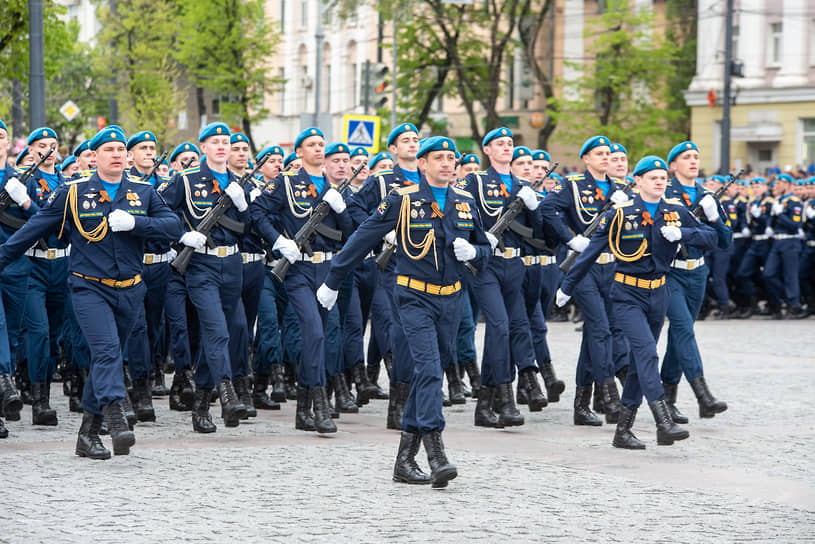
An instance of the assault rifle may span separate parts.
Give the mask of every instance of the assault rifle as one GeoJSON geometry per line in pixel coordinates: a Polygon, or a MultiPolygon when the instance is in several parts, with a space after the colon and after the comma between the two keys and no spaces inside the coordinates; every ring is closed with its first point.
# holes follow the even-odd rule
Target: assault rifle
{"type": "MultiPolygon", "coordinates": [[[[726,192],[732,184],[736,181],[743,175],[745,171],[744,169],[740,169],[735,175],[729,175],[730,179],[712,195],[718,206],[721,198],[726,192]]],[[[696,216],[700,220],[704,218],[704,213],[701,205],[698,203],[691,209],[691,213],[696,216]]],[[[687,259],[688,255],[687,250],[684,244],[680,244],[680,254],[683,259],[687,259]]]]}
{"type": "Polygon", "coordinates": [[[168,152],[166,151],[158,157],[153,161],[153,165],[150,171],[141,178],[141,181],[146,181],[150,179],[154,175],[158,168],[167,156],[168,152]]]}
{"type": "MultiPolygon", "coordinates": [[[[0,223],[18,231],[25,223],[27,220],[10,215],[7,210],[14,202],[4,187],[0,194],[0,223]]],[[[40,160],[27,169],[18,179],[21,184],[25,185],[26,183],[55,150],[52,146],[45,154],[40,154],[40,160]]]]}

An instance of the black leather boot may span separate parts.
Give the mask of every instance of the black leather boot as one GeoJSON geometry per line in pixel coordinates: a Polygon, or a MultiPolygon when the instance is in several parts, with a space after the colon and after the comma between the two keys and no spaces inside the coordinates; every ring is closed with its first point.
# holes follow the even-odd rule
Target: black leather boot
{"type": "Polygon", "coordinates": [[[209,409],[209,400],[212,390],[206,389],[197,389],[194,394],[192,406],[192,425],[195,432],[206,434],[216,432],[217,428],[212,419],[209,409]]]}
{"type": "Polygon", "coordinates": [[[605,380],[601,386],[606,422],[609,423],[617,423],[619,419],[620,409],[620,399],[615,380],[613,377],[605,380]]]}
{"type": "Polygon", "coordinates": [[[83,413],[82,400],[84,389],[84,385],[88,376],[88,368],[83,368],[78,370],[70,377],[69,392],[69,411],[76,413],[83,413]]]}
{"type": "Polygon", "coordinates": [[[357,395],[357,404],[362,405],[366,405],[372,399],[377,398],[377,387],[370,383],[366,371],[364,362],[359,362],[353,367],[352,371],[353,381],[356,387],[357,395]]]}
{"type": "Polygon", "coordinates": [[[151,390],[151,395],[159,397],[169,395],[169,391],[166,386],[164,374],[161,363],[161,357],[156,357],[154,362],[153,375],[153,384],[151,390]]]}
{"type": "Polygon", "coordinates": [[[401,412],[397,412],[398,400],[398,387],[391,385],[390,387],[386,427],[388,429],[401,430],[401,412]]]}
{"type": "Polygon", "coordinates": [[[426,451],[431,471],[430,481],[433,488],[441,488],[446,487],[448,482],[457,477],[457,468],[447,460],[440,431],[434,431],[423,435],[422,441],[426,451]]]}
{"type": "Polygon", "coordinates": [[[520,378],[517,383],[516,390],[516,403],[519,405],[528,405],[528,400],[526,395],[526,391],[521,387],[521,383],[520,378]]]}
{"type": "Polygon", "coordinates": [[[466,400],[462,388],[462,384],[458,372],[457,365],[453,364],[444,369],[448,384],[449,397],[451,404],[456,405],[465,404],[466,400]]]}
{"type": "Polygon", "coordinates": [[[37,425],[56,426],[58,423],[56,410],[50,407],[50,388],[49,384],[42,382],[36,382],[31,384],[33,402],[32,407],[32,424],[37,425]]]}
{"type": "Polygon", "coordinates": [[[135,435],[130,428],[125,415],[125,411],[122,403],[118,402],[113,402],[103,408],[104,420],[106,424],[113,443],[113,451],[114,455],[128,455],[131,447],[135,444],[135,435]]]}
{"type": "Polygon", "coordinates": [[[20,411],[23,407],[23,403],[19,393],[15,387],[11,374],[0,374],[0,398],[2,401],[2,409],[6,418],[12,421],[16,421],[20,419],[20,411]]]}
{"type": "Polygon", "coordinates": [[[602,385],[594,381],[593,386],[593,396],[592,409],[596,414],[600,414],[605,413],[605,408],[603,398],[602,385]]]}
{"type": "Polygon", "coordinates": [[[389,394],[380,387],[378,382],[381,366],[379,365],[368,365],[366,369],[368,377],[368,381],[374,386],[376,390],[376,394],[374,398],[381,400],[389,400],[389,394]]]}
{"type": "Polygon", "coordinates": [[[494,413],[492,409],[495,393],[495,387],[479,387],[479,391],[474,416],[474,425],[491,428],[503,428],[504,426],[499,420],[498,416],[494,413]]]}
{"type": "MultiPolygon", "coordinates": [[[[311,395],[313,400],[314,416],[314,427],[318,433],[333,433],[337,432],[337,428],[329,413],[328,406],[328,397],[324,386],[311,387],[311,395]]],[[[344,377],[340,374],[340,378],[344,381],[344,377]]]]}
{"type": "Polygon", "coordinates": [[[482,385],[481,386],[480,372],[475,360],[464,362],[463,366],[468,377],[472,391],[473,398],[478,398],[482,385]]]}
{"type": "Polygon", "coordinates": [[[152,403],[151,388],[150,380],[147,378],[133,380],[133,409],[139,422],[153,422],[156,420],[155,413],[152,403]]]}
{"type": "Polygon", "coordinates": [[[621,386],[624,386],[627,378],[628,370],[628,365],[626,365],[618,369],[615,373],[615,375],[620,382],[621,386]]]}
{"type": "Polygon", "coordinates": [[[32,405],[34,401],[31,390],[31,384],[29,380],[29,375],[27,365],[27,360],[23,359],[17,364],[15,372],[15,380],[17,389],[19,392],[22,402],[26,405],[32,405]]]}
{"type": "Polygon", "coordinates": [[[676,406],[678,388],[678,384],[671,384],[663,383],[663,387],[665,394],[665,399],[667,403],[671,417],[674,423],[685,424],[689,422],[688,418],[680,412],[676,406]]]}
{"type": "Polygon", "coordinates": [[[574,425],[598,426],[602,426],[602,420],[599,418],[590,410],[589,405],[591,399],[592,386],[578,386],[575,391],[574,410],[574,425]]]}
{"type": "Polygon", "coordinates": [[[247,376],[238,376],[233,378],[233,385],[239,400],[242,405],[244,405],[246,414],[242,419],[246,419],[257,416],[257,410],[254,406],[252,398],[251,387],[251,377],[247,376]]]}
{"type": "Polygon", "coordinates": [[[727,405],[724,401],[720,401],[715,398],[709,390],[704,376],[698,376],[689,382],[698,402],[701,418],[713,418],[715,414],[723,412],[727,410],[727,405]]]}
{"type": "MultiPolygon", "coordinates": [[[[194,400],[194,396],[196,389],[193,372],[190,368],[186,368],[181,372],[180,379],[181,386],[180,391],[180,399],[181,403],[190,409],[192,407],[194,400]]],[[[213,389],[211,393],[215,393],[213,389]]]]}
{"type": "Polygon", "coordinates": [[[272,391],[270,394],[270,399],[276,403],[286,402],[287,399],[285,385],[285,379],[282,365],[278,364],[273,364],[270,368],[270,372],[269,381],[272,385],[272,391]]]}
{"type": "Polygon", "coordinates": [[[402,431],[399,448],[393,472],[393,481],[402,483],[413,484],[429,484],[431,480],[430,476],[424,473],[418,465],[415,458],[421,444],[421,437],[416,433],[410,433],[402,431]]]}
{"type": "Polygon", "coordinates": [[[296,382],[297,370],[297,365],[292,363],[286,363],[284,366],[285,380],[284,387],[287,400],[293,400],[297,399],[298,393],[298,387],[296,382]]]}
{"type": "Polygon", "coordinates": [[[83,412],[83,417],[79,431],[75,451],[77,456],[98,460],[103,460],[111,458],[111,452],[103,446],[99,433],[104,417],[101,415],[96,415],[89,412],[83,412]]]}
{"type": "Polygon", "coordinates": [[[358,413],[359,409],[356,403],[351,397],[344,374],[341,373],[331,377],[331,382],[333,386],[335,402],[335,408],[341,413],[358,413]]]}
{"type": "Polygon", "coordinates": [[[519,389],[524,392],[530,412],[538,412],[548,405],[548,399],[543,393],[538,382],[535,367],[528,367],[519,373],[518,382],[519,389]]]}
{"type": "Polygon", "coordinates": [[[657,428],[657,443],[660,445],[672,445],[675,441],[685,439],[689,437],[689,432],[681,427],[675,424],[671,418],[667,403],[664,399],[660,399],[649,404],[655,420],[657,428]]]}
{"type": "Polygon", "coordinates": [[[280,404],[271,400],[268,395],[266,390],[269,382],[269,375],[255,374],[254,377],[254,383],[252,397],[253,406],[257,409],[262,410],[280,410],[281,408],[280,404]]]}
{"type": "Polygon", "coordinates": [[[315,431],[314,421],[314,417],[311,411],[311,405],[312,401],[311,396],[311,391],[309,388],[298,386],[297,389],[296,401],[297,401],[296,407],[295,428],[299,430],[311,431],[315,431]]]}
{"type": "Polygon", "coordinates": [[[512,384],[509,383],[496,386],[496,396],[499,422],[505,427],[516,426],[520,426],[524,424],[524,418],[518,410],[515,404],[512,389],[512,384]]]}
{"type": "Polygon", "coordinates": [[[234,388],[232,380],[227,379],[223,379],[220,383],[218,387],[219,398],[221,403],[222,415],[226,427],[236,427],[240,425],[240,420],[246,417],[247,411],[246,407],[241,402],[234,388]]]}
{"type": "Polygon", "coordinates": [[[0,439],[4,439],[8,437],[9,434],[7,429],[4,424],[4,423],[1,417],[0,420],[0,439]]]}
{"type": "Polygon", "coordinates": [[[638,439],[631,430],[636,417],[637,409],[632,409],[621,404],[615,433],[612,444],[615,448],[645,450],[645,444],[638,439]]]}
{"type": "Polygon", "coordinates": [[[556,374],[551,361],[547,361],[539,365],[541,375],[544,381],[548,403],[558,402],[561,394],[565,391],[565,383],[557,378],[556,374]]]}
{"type": "Polygon", "coordinates": [[[184,378],[183,379],[183,374],[174,374],[170,390],[169,401],[169,409],[173,411],[188,411],[192,409],[194,402],[190,404],[183,403],[181,396],[184,378]]]}
{"type": "Polygon", "coordinates": [[[392,367],[393,355],[391,352],[387,352],[383,357],[383,364],[386,370],[387,375],[389,380],[392,374],[392,367]]]}

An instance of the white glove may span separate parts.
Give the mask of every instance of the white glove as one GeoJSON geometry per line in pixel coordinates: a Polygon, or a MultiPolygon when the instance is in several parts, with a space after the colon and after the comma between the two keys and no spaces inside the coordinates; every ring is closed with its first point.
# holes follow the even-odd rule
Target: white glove
{"type": "Polygon", "coordinates": [[[206,236],[200,232],[194,231],[189,231],[182,235],[179,241],[184,245],[191,247],[195,249],[199,249],[203,248],[206,243],[206,236]]]}
{"type": "Polygon", "coordinates": [[[135,227],[135,218],[130,214],[120,209],[116,209],[109,213],[108,218],[108,225],[113,232],[130,231],[135,227]]]}
{"type": "Polygon", "coordinates": [[[386,243],[390,245],[394,245],[396,242],[396,235],[395,230],[391,230],[385,235],[385,239],[386,243]]]}
{"type": "Polygon", "coordinates": [[[682,233],[679,227],[673,226],[662,226],[660,231],[662,235],[666,240],[670,242],[674,242],[679,241],[682,237],[682,233]]]}
{"type": "Polygon", "coordinates": [[[583,252],[588,246],[590,242],[589,239],[581,235],[577,235],[568,242],[567,241],[567,246],[573,250],[579,253],[583,252]]]}
{"type": "Polygon", "coordinates": [[[797,231],[796,236],[800,239],[804,240],[806,237],[804,232],[802,228],[799,228],[797,231]]]}
{"type": "Polygon", "coordinates": [[[756,204],[753,204],[750,209],[750,213],[754,218],[758,218],[760,217],[762,212],[760,206],[756,204]]]}
{"type": "Polygon", "coordinates": [[[716,201],[709,193],[701,199],[699,203],[708,221],[716,221],[719,217],[718,210],[718,206],[716,201]]]}
{"type": "Polygon", "coordinates": [[[745,237],[749,237],[751,233],[750,229],[748,227],[744,227],[741,231],[742,236],[745,237]]]}
{"type": "Polygon", "coordinates": [[[784,209],[784,205],[779,201],[777,201],[773,203],[772,208],[772,215],[776,216],[782,213],[784,209]]]}
{"type": "Polygon", "coordinates": [[[497,238],[493,234],[488,231],[485,232],[485,233],[490,245],[492,250],[493,250],[497,247],[499,242],[497,238]]]}
{"type": "Polygon", "coordinates": [[[30,200],[25,186],[15,177],[8,180],[5,186],[5,189],[14,202],[20,206],[21,206],[30,200]]]}
{"type": "Polygon", "coordinates": [[[338,291],[327,287],[327,286],[324,282],[318,289],[316,293],[316,297],[319,302],[325,309],[330,311],[335,304],[338,297],[338,291]]]}
{"type": "Polygon", "coordinates": [[[774,230],[769,226],[768,225],[765,229],[765,230],[764,234],[768,236],[768,237],[772,237],[774,234],[774,230]]]}
{"type": "Polygon", "coordinates": [[[250,191],[250,202],[253,202],[256,198],[262,194],[262,190],[256,187],[250,191]]]}
{"type": "Polygon", "coordinates": [[[332,209],[335,213],[340,214],[344,212],[346,208],[346,205],[341,195],[337,190],[333,188],[329,188],[325,193],[322,198],[326,202],[327,202],[332,209]]]}
{"type": "Polygon", "coordinates": [[[558,307],[562,307],[571,299],[571,295],[566,294],[559,288],[556,293],[556,300],[555,302],[558,307]]]}
{"type": "Polygon", "coordinates": [[[168,253],[168,263],[170,263],[174,261],[174,260],[177,256],[177,252],[175,249],[171,248],[170,249],[167,253],[168,253]]]}
{"type": "Polygon", "coordinates": [[[807,219],[811,220],[811,219],[815,218],[815,208],[811,207],[807,207],[805,212],[806,214],[807,219]]]}
{"type": "Polygon", "coordinates": [[[476,249],[471,243],[458,236],[453,242],[454,253],[457,259],[462,262],[470,261],[476,257],[476,249]]]}
{"type": "Polygon", "coordinates": [[[287,259],[292,264],[300,258],[301,252],[294,241],[282,235],[280,235],[275,242],[273,246],[273,250],[279,251],[283,257],[287,259]]]}
{"type": "Polygon", "coordinates": [[[517,196],[522,200],[527,208],[531,211],[536,209],[539,203],[538,197],[534,190],[527,186],[523,186],[519,191],[517,196]]]}
{"type": "Polygon", "coordinates": [[[243,188],[235,182],[230,182],[225,189],[225,193],[228,195],[239,212],[245,211],[248,207],[243,188]]]}
{"type": "Polygon", "coordinates": [[[625,194],[622,190],[617,189],[612,194],[610,198],[613,204],[618,205],[628,201],[629,200],[629,196],[625,194]]]}

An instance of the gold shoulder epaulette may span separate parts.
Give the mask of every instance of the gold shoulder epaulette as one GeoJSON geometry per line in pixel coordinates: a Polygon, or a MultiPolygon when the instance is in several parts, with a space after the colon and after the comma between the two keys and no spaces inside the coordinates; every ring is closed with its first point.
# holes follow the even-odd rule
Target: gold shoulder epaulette
{"type": "Polygon", "coordinates": [[[88,177],[82,177],[72,180],[70,180],[63,182],[67,185],[71,185],[89,180],[91,176],[86,176],[88,177]]]}
{"type": "Polygon", "coordinates": [[[621,178],[615,177],[609,177],[610,181],[616,183],[623,183],[623,181],[621,178]]]}
{"type": "Polygon", "coordinates": [[[294,176],[298,174],[298,171],[286,171],[282,172],[282,175],[285,176],[289,177],[294,176]]]}
{"type": "Polygon", "coordinates": [[[391,169],[385,169],[387,170],[382,170],[376,173],[375,176],[376,177],[377,177],[388,174],[393,174],[393,170],[391,169]]]}
{"type": "Polygon", "coordinates": [[[682,205],[682,203],[679,198],[671,197],[673,198],[663,198],[666,203],[677,205],[682,205]]]}
{"type": "Polygon", "coordinates": [[[632,206],[634,202],[633,199],[615,205],[615,208],[623,208],[627,207],[632,206]]]}
{"type": "Polygon", "coordinates": [[[457,194],[463,196],[468,197],[472,199],[472,195],[468,192],[464,190],[454,186],[453,185],[452,190],[457,194]]]}
{"type": "Polygon", "coordinates": [[[200,165],[196,165],[198,166],[191,167],[187,169],[183,170],[179,172],[181,175],[185,175],[200,172],[200,165]]]}
{"type": "Polygon", "coordinates": [[[581,180],[585,178],[585,175],[582,173],[573,173],[568,175],[567,175],[566,179],[571,181],[574,180],[581,180]]]}
{"type": "Polygon", "coordinates": [[[420,186],[417,184],[409,186],[403,187],[396,189],[396,192],[400,195],[404,196],[405,195],[411,194],[419,191],[420,186]]]}

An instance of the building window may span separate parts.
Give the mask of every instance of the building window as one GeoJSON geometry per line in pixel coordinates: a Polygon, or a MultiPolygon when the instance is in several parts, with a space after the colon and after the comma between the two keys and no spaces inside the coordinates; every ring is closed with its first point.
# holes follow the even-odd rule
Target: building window
{"type": "Polygon", "coordinates": [[[801,144],[802,156],[802,163],[805,165],[815,162],[815,118],[809,118],[807,119],[802,119],[802,140],[801,144]]]}
{"type": "Polygon", "coordinates": [[[783,27],[782,23],[772,23],[770,26],[770,65],[780,65],[783,52],[782,48],[783,44],[783,27]]]}
{"type": "Polygon", "coordinates": [[[732,33],[732,59],[739,59],[739,46],[740,26],[733,26],[732,33]]]}
{"type": "Polygon", "coordinates": [[[300,29],[306,29],[308,16],[307,1],[305,0],[301,0],[300,5],[300,29]]]}

